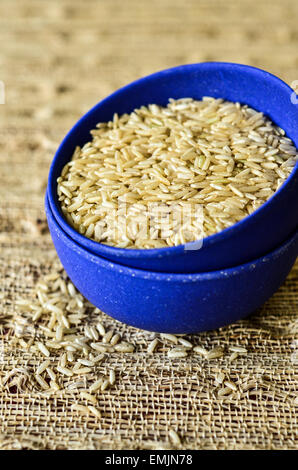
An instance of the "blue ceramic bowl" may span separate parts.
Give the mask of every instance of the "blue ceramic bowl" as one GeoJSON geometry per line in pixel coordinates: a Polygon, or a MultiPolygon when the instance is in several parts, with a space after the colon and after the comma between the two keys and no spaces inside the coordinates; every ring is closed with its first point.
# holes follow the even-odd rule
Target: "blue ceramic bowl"
{"type": "Polygon", "coordinates": [[[68,224],[62,214],[57,196],[56,181],[62,169],[72,156],[75,146],[85,144],[90,138],[90,131],[98,122],[111,120],[114,112],[128,113],[142,105],[153,103],[166,105],[170,97],[174,98],[191,97],[199,100],[205,95],[224,98],[231,101],[239,101],[263,112],[279,125],[298,147],[298,106],[292,103],[293,90],[281,80],[265,71],[244,65],[214,62],[186,65],[159,72],[139,80],[119,90],[103,100],[82,117],[65,138],[58,149],[50,169],[48,185],[48,195],[51,208],[56,219],[63,229],[72,239],[91,252],[105,258],[127,266],[162,272],[183,273],[210,271],[235,266],[251,260],[279,246],[298,225],[298,212],[295,208],[298,196],[298,165],[283,186],[276,192],[274,196],[254,213],[231,227],[204,239],[202,248],[198,250],[188,250],[195,247],[188,244],[175,247],[156,249],[121,249],[93,241],[80,234],[68,224]]]}
{"type": "Polygon", "coordinates": [[[246,316],[262,305],[278,288],[282,284],[294,263],[298,253],[298,231],[276,250],[256,260],[237,267],[214,272],[194,274],[171,274],[152,272],[130,268],[111,262],[89,252],[70,238],[56,222],[46,197],[46,213],[52,239],[61,262],[72,281],[81,293],[93,304],[117,320],[139,328],[160,332],[177,333],[191,333],[213,329],[226,325],[246,316]]]}

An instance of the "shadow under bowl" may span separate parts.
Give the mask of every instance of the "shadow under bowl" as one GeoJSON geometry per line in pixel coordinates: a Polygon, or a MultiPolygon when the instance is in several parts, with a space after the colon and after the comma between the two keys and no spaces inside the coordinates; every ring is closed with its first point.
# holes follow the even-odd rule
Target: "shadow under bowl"
{"type": "Polygon", "coordinates": [[[159,332],[174,333],[192,333],[214,329],[235,322],[256,310],[279,288],[292,268],[298,253],[298,230],[276,250],[244,265],[218,271],[194,274],[170,274],[145,271],[127,267],[108,261],[84,249],[66,234],[54,217],[46,197],[45,206],[48,223],[53,242],[61,262],[70,278],[79,291],[94,305],[115,319],[138,328],[159,332]]]}

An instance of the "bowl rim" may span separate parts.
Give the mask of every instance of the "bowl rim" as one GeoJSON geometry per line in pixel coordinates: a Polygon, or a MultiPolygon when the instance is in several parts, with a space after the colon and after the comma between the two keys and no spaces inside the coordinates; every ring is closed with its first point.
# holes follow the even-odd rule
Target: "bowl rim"
{"type": "MultiPolygon", "coordinates": [[[[53,190],[57,188],[57,184],[54,180],[54,175],[55,169],[60,157],[64,152],[65,146],[72,140],[72,136],[100,107],[111,99],[129,90],[140,83],[152,80],[168,74],[178,73],[188,69],[214,68],[218,70],[218,67],[240,69],[256,75],[260,75],[275,82],[277,86],[282,88],[289,93],[294,93],[293,89],[281,79],[274,75],[266,71],[256,67],[248,65],[230,62],[222,62],[206,62],[187,64],[174,67],[159,71],[138,79],[120,88],[103,99],[95,105],[80,118],[64,137],[55,154],[50,167],[47,188],[47,192],[51,209],[56,219],[64,230],[68,234],[86,248],[94,253],[99,253],[107,257],[112,256],[120,259],[124,257],[132,259],[138,258],[151,259],[155,257],[159,258],[168,257],[185,252],[192,252],[191,246],[197,244],[200,240],[171,247],[141,249],[137,248],[122,248],[108,245],[89,238],[75,230],[67,221],[62,212],[60,206],[56,202],[53,190]]],[[[271,197],[255,211],[229,227],[204,238],[201,250],[218,242],[222,242],[236,235],[242,230],[243,226],[247,228],[259,218],[267,211],[269,206],[298,174],[298,161],[291,173],[285,181],[271,197]]]]}
{"type": "Polygon", "coordinates": [[[190,283],[188,282],[219,280],[225,278],[236,276],[245,272],[252,271],[259,265],[280,257],[294,244],[297,243],[297,258],[298,254],[298,226],[295,232],[290,235],[279,247],[261,257],[235,267],[227,268],[208,272],[183,274],[179,273],[168,273],[152,271],[148,271],[141,269],[134,268],[116,263],[91,252],[87,249],[83,247],[74,240],[64,231],[55,218],[51,209],[47,195],[45,196],[45,210],[47,218],[54,226],[57,233],[58,237],[63,239],[63,241],[69,248],[85,258],[105,269],[116,272],[123,275],[134,278],[138,278],[146,280],[179,283],[190,283]]]}

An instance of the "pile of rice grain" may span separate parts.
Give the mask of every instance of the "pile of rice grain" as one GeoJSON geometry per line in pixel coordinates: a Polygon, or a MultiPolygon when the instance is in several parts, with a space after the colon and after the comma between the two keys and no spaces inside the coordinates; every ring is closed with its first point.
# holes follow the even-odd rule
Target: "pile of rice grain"
{"type": "MultiPolygon", "coordinates": [[[[13,324],[14,334],[11,339],[12,345],[25,351],[31,356],[31,366],[24,368],[14,367],[0,381],[0,387],[34,390],[50,396],[55,395],[65,396],[66,391],[71,391],[73,395],[72,409],[76,412],[93,415],[99,419],[101,415],[98,401],[102,393],[116,387],[121,375],[121,371],[116,371],[114,364],[117,355],[134,353],[138,345],[127,342],[115,329],[115,322],[111,322],[109,329],[96,319],[99,311],[78,292],[64,271],[53,271],[37,283],[34,298],[20,298],[15,301],[19,312],[15,317],[13,324]]],[[[203,362],[218,360],[224,363],[225,359],[232,361],[247,353],[247,349],[239,344],[230,345],[229,350],[232,354],[227,356],[224,346],[216,345],[211,349],[204,344],[196,344],[196,337],[193,336],[195,343],[187,339],[186,335],[161,334],[154,337],[147,346],[147,355],[160,354],[169,361],[185,360],[193,355],[200,356],[203,362]]],[[[222,372],[220,377],[215,377],[219,395],[229,396],[235,388],[230,378],[224,382],[227,374],[222,372]]]]}
{"type": "Polygon", "coordinates": [[[58,180],[58,194],[62,210],[69,223],[79,232],[92,239],[112,246],[132,248],[150,248],[172,246],[206,237],[232,225],[253,212],[271,196],[288,177],[297,160],[297,152],[292,141],[285,136],[285,132],[260,113],[246,106],[209,97],[199,101],[188,98],[177,100],[170,99],[167,108],[153,104],[136,110],[130,114],[114,115],[113,121],[98,124],[96,129],[91,131],[92,139],[81,148],[77,147],[70,162],[65,166],[58,180]],[[172,215],[165,231],[160,220],[155,217],[156,204],[168,208],[177,207],[185,211],[197,206],[203,209],[201,220],[197,215],[180,224],[172,215]],[[121,225],[121,216],[117,218],[117,229],[115,229],[115,215],[125,202],[126,208],[124,219],[126,225],[121,225]],[[142,216],[146,213],[151,223],[144,233],[144,220],[142,216]]]}

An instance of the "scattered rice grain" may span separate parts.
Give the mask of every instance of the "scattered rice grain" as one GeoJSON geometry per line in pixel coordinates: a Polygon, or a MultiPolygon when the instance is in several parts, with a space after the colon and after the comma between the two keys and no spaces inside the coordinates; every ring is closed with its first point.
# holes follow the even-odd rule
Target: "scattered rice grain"
{"type": "MultiPolygon", "coordinates": [[[[171,99],[166,107],[143,106],[130,114],[125,114],[107,123],[101,123],[91,131],[92,139],[81,148],[76,147],[71,161],[66,164],[57,182],[57,190],[62,210],[70,224],[78,231],[88,237],[107,245],[129,248],[148,248],[172,246],[211,235],[232,225],[253,212],[270,197],[289,176],[297,160],[297,151],[292,141],[284,136],[285,132],[261,113],[256,113],[248,106],[208,97],[198,100],[185,98],[177,100],[171,99]],[[198,204],[203,210],[201,217],[190,218],[185,229],[175,230],[175,218],[162,229],[156,216],[156,202],[162,207],[173,210],[173,202],[178,203],[183,211],[198,204]],[[125,215],[126,227],[115,227],[114,212],[121,211],[123,202],[129,204],[125,215]],[[143,234],[146,224],[135,222],[145,216],[150,222],[150,230],[143,234]]],[[[71,298],[78,298],[74,286],[63,281],[60,287],[63,292],[67,291],[71,298]]],[[[42,300],[47,292],[41,284],[38,294],[42,300]]],[[[58,314],[59,308],[47,306],[58,314]]],[[[78,299],[78,307],[83,302],[78,299]]]]}
{"type": "Polygon", "coordinates": [[[184,349],[180,348],[174,348],[170,350],[169,350],[167,355],[168,355],[169,358],[184,358],[188,356],[188,352],[184,349]]]}
{"type": "Polygon", "coordinates": [[[81,398],[91,402],[91,403],[96,404],[97,402],[97,400],[95,396],[85,391],[81,391],[80,394],[81,398]]]}
{"type": "Polygon", "coordinates": [[[208,352],[206,349],[200,346],[195,346],[193,349],[194,352],[201,355],[206,356],[207,356],[208,352]]]}
{"type": "Polygon", "coordinates": [[[101,418],[101,414],[99,410],[93,406],[91,405],[89,405],[88,408],[93,415],[100,419],[101,418]]]}
{"type": "Polygon", "coordinates": [[[36,374],[40,375],[41,374],[45,371],[50,364],[50,360],[46,360],[37,368],[36,373],[36,374]]]}
{"type": "Polygon", "coordinates": [[[111,385],[114,385],[116,380],[116,377],[115,372],[112,368],[109,373],[109,381],[111,385]]]}
{"type": "MultiPolygon", "coordinates": [[[[59,372],[63,375],[70,377],[73,375],[73,371],[65,367],[59,366],[57,366],[57,371],[59,372]]],[[[76,372],[77,374],[77,371],[76,372]]]]}
{"type": "Polygon", "coordinates": [[[50,356],[50,352],[49,351],[43,343],[39,342],[37,344],[38,348],[40,351],[44,356],[48,357],[50,356]]]}
{"type": "Polygon", "coordinates": [[[95,392],[100,388],[101,388],[101,387],[103,383],[103,379],[101,378],[99,379],[90,386],[89,389],[90,393],[94,393],[95,392]]]}
{"type": "Polygon", "coordinates": [[[161,338],[169,341],[175,344],[178,344],[178,339],[175,335],[171,334],[160,334],[161,338]]]}
{"type": "Polygon", "coordinates": [[[153,354],[157,347],[159,343],[159,342],[157,338],[156,338],[150,342],[147,349],[147,353],[149,354],[153,354]]]}
{"type": "Polygon", "coordinates": [[[172,429],[170,429],[169,432],[169,437],[171,441],[174,446],[180,446],[181,444],[181,440],[177,432],[172,429]]]}

